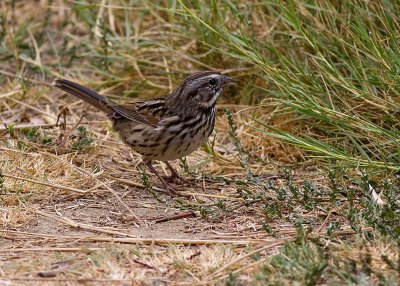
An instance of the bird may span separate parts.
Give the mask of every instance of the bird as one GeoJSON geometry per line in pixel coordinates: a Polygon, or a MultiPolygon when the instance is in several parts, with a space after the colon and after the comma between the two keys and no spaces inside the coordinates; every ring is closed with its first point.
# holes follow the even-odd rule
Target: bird
{"type": "Polygon", "coordinates": [[[169,162],[186,156],[197,150],[202,143],[206,141],[214,129],[216,114],[216,101],[221,94],[224,86],[232,82],[232,78],[215,71],[203,71],[194,73],[185,78],[182,82],[173,92],[168,95],[153,99],[124,104],[118,104],[93,90],[72,81],[64,79],[55,79],[52,84],[58,88],[77,97],[104,112],[112,124],[113,128],[119,135],[122,141],[142,156],[142,162],[160,181],[166,190],[175,195],[178,194],[168,182],[179,180],[184,181],[178,174],[169,162]],[[153,160],[165,162],[171,173],[169,177],[162,177],[153,166],[153,160]]]}

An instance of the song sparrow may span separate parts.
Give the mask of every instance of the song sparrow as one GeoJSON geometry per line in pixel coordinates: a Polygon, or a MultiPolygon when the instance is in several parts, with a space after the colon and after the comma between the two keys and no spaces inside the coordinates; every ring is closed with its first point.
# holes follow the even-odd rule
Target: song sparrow
{"type": "Polygon", "coordinates": [[[214,127],[216,110],[215,105],[224,85],[231,81],[229,77],[213,71],[206,71],[193,74],[187,77],[175,91],[169,95],[151,100],[120,105],[108,99],[94,91],[78,84],[64,79],[58,79],[54,81],[53,85],[85,101],[103,111],[113,123],[113,128],[118,132],[121,139],[138,153],[142,155],[143,162],[159,179],[167,190],[176,193],[152,165],[152,160],[164,161],[171,173],[170,179],[181,179],[168,161],[181,158],[195,151],[210,135],[214,127]]]}

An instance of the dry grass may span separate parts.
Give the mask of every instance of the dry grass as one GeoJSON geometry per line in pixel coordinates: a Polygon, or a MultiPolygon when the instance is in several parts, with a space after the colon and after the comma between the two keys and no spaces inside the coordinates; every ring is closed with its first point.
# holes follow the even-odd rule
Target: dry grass
{"type": "MultiPolygon", "coordinates": [[[[399,257],[396,240],[381,234],[373,223],[363,215],[377,203],[366,204],[363,184],[340,178],[336,183],[341,186],[335,189],[328,171],[316,160],[310,160],[302,150],[259,132],[253,117],[274,127],[299,134],[304,129],[280,103],[256,99],[262,93],[252,85],[240,84],[226,91],[218,107],[220,111],[214,133],[207,144],[181,162],[173,162],[184,176],[194,182],[196,186],[177,186],[180,192],[190,197],[172,198],[153,184],[156,180],[139,170],[140,157],[122,144],[103,115],[48,85],[55,76],[69,77],[91,86],[121,102],[137,98],[149,98],[167,93],[189,72],[201,69],[219,69],[234,75],[241,83],[253,80],[254,84],[265,88],[266,83],[251,78],[256,68],[223,55],[207,54],[202,45],[186,33],[178,34],[163,9],[155,10],[150,1],[142,1],[130,10],[120,1],[100,1],[99,5],[87,4],[96,12],[91,12],[81,2],[43,1],[25,3],[9,1],[2,3],[3,48],[6,52],[1,70],[0,105],[2,125],[0,129],[0,213],[1,217],[0,264],[0,285],[72,285],[84,283],[91,285],[290,285],[294,281],[305,284],[357,283],[366,285],[395,282],[399,277],[398,263],[399,257]],[[105,45],[100,17],[106,19],[108,32],[118,46],[105,45]],[[232,110],[237,136],[228,135],[232,129],[223,108],[232,110]],[[61,109],[67,107],[66,128],[56,124],[61,109]],[[129,19],[136,30],[127,31],[123,19],[129,19]]],[[[162,172],[166,172],[164,164],[156,166],[162,172]]]]}

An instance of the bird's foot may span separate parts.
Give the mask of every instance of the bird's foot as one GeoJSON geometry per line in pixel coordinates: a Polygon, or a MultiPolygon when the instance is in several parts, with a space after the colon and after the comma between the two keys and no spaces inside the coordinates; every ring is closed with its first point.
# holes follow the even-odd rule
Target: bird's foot
{"type": "MultiPolygon", "coordinates": [[[[154,168],[151,163],[151,161],[149,161],[145,163],[145,164],[153,174],[155,174],[162,184],[163,189],[168,192],[169,195],[177,197],[177,196],[190,197],[189,195],[183,194],[179,192],[177,192],[169,183],[167,178],[167,180],[157,172],[154,168]]],[[[170,177],[179,177],[176,173],[175,171],[170,177]]],[[[173,178],[172,181],[176,179],[174,178],[173,178]]]]}
{"type": "Polygon", "coordinates": [[[163,178],[166,182],[171,183],[173,183],[181,185],[187,185],[194,186],[195,184],[187,179],[184,178],[176,174],[173,174],[169,176],[163,176],[163,178]]]}
{"type": "Polygon", "coordinates": [[[163,192],[171,196],[172,197],[184,197],[188,198],[192,196],[183,193],[177,190],[164,180],[163,180],[157,187],[163,191],[161,192],[163,192]]]}

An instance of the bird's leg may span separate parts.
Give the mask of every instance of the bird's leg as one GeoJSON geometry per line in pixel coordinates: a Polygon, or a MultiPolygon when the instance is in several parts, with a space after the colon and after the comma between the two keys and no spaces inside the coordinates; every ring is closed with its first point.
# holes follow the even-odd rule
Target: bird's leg
{"type": "Polygon", "coordinates": [[[150,161],[145,161],[144,164],[151,172],[157,176],[157,177],[161,182],[165,189],[172,193],[172,194],[177,195],[179,194],[164,180],[164,179],[157,171],[153,166],[151,161],[149,160],[150,161]]]}
{"type": "Polygon", "coordinates": [[[177,180],[178,180],[184,183],[191,184],[192,184],[191,182],[186,179],[182,178],[175,170],[168,161],[163,162],[166,164],[171,173],[171,175],[165,178],[169,181],[171,181],[173,182],[177,180]]]}
{"type": "Polygon", "coordinates": [[[182,180],[182,179],[171,165],[168,161],[163,162],[165,163],[170,171],[171,175],[168,178],[168,180],[174,181],[175,179],[182,180]]]}

